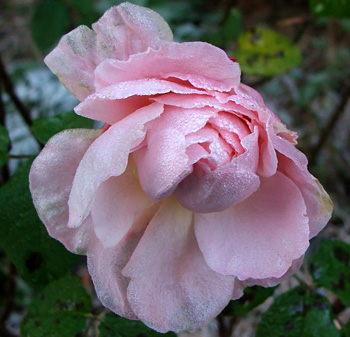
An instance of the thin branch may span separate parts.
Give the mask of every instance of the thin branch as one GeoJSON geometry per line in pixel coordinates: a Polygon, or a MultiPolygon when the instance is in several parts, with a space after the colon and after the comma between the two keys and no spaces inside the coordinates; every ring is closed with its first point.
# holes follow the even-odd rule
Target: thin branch
{"type": "Polygon", "coordinates": [[[309,165],[312,166],[314,165],[320,153],[334,129],[336,124],[345,112],[345,108],[350,98],[350,81],[347,82],[345,88],[342,93],[340,101],[338,105],[333,112],[331,117],[328,123],[325,128],[321,134],[318,142],[313,150],[309,161],[309,165]]]}
{"type": "MultiPolygon", "coordinates": [[[[6,112],[5,105],[3,101],[2,92],[2,86],[0,81],[0,124],[5,127],[6,127],[5,123],[6,117],[6,112]]],[[[7,163],[5,163],[0,169],[0,186],[4,185],[5,183],[9,178],[9,171],[7,163]]],[[[8,150],[10,150],[11,145],[10,143],[8,150]]]]}
{"type": "Polygon", "coordinates": [[[15,288],[16,286],[16,276],[17,274],[16,269],[13,263],[10,263],[9,270],[9,277],[7,281],[6,290],[6,296],[5,300],[4,311],[1,316],[0,319],[0,324],[4,325],[4,324],[10,315],[12,310],[14,306],[15,288]]]}
{"type": "Polygon", "coordinates": [[[19,336],[12,334],[10,331],[9,332],[5,326],[1,326],[0,324],[0,336],[3,337],[19,337],[19,336]]]}
{"type": "Polygon", "coordinates": [[[7,72],[4,64],[0,54],[0,81],[3,83],[5,91],[7,92],[17,109],[29,127],[32,126],[33,122],[29,111],[21,101],[18,97],[14,89],[13,83],[12,82],[7,72]]]}

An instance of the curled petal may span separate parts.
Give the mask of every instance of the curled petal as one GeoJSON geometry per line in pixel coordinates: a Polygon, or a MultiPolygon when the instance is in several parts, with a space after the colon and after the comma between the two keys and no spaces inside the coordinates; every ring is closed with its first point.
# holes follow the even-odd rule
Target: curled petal
{"type": "Polygon", "coordinates": [[[150,105],[142,108],[117,123],[113,125],[99,137],[93,143],[86,152],[77,169],[74,179],[73,184],[68,203],[69,207],[69,227],[78,227],[89,214],[91,209],[93,199],[100,184],[109,178],[121,175],[126,169],[131,148],[141,142],[145,136],[144,124],[157,117],[162,113],[163,109],[162,104],[154,103],[150,105]]]}
{"type": "Polygon", "coordinates": [[[321,185],[318,180],[309,173],[306,166],[302,167],[298,166],[294,161],[282,155],[279,155],[279,170],[291,179],[299,188],[303,196],[307,210],[307,215],[309,219],[310,235],[310,239],[318,234],[325,226],[331,217],[333,208],[333,204],[330,198],[321,185]]]}
{"type": "Polygon", "coordinates": [[[150,49],[145,53],[135,54],[126,61],[112,60],[108,60],[100,64],[96,71],[96,87],[98,88],[126,81],[148,78],[168,79],[175,78],[189,82],[195,87],[210,90],[229,91],[239,85],[240,77],[240,68],[238,64],[230,61],[225,52],[215,46],[202,42],[194,42],[178,43],[173,42],[169,43],[164,43],[161,48],[156,50],[150,49]]]}
{"type": "Polygon", "coordinates": [[[249,171],[240,171],[229,165],[224,166],[212,171],[207,164],[199,162],[194,167],[193,173],[191,174],[181,182],[176,190],[175,194],[178,200],[185,208],[194,212],[207,213],[222,211],[244,200],[257,190],[259,186],[259,177],[255,174],[249,171]]]}
{"type": "Polygon", "coordinates": [[[278,171],[274,176],[267,178],[261,178],[260,188],[246,200],[222,212],[204,214],[196,213],[195,218],[195,227],[198,243],[208,265],[217,272],[226,275],[235,275],[241,280],[252,279],[278,278],[285,274],[295,260],[301,257],[305,252],[309,244],[309,230],[305,204],[301,193],[295,184],[287,177],[278,171]]]}
{"type": "Polygon", "coordinates": [[[153,201],[158,201],[171,195],[176,188],[179,182],[192,172],[192,167],[188,165],[188,158],[186,153],[185,138],[182,133],[175,129],[169,128],[153,134],[148,141],[147,148],[146,146],[136,151],[134,154],[135,161],[137,165],[140,182],[143,189],[153,201]]]}
{"type": "Polygon", "coordinates": [[[174,199],[170,198],[162,202],[162,206],[151,221],[139,243],[123,271],[123,275],[130,278],[127,295],[128,299],[135,314],[147,325],[160,332],[173,331],[177,332],[185,330],[198,328],[206,324],[222,310],[228,303],[233,293],[234,281],[233,277],[217,274],[208,268],[199,249],[194,235],[192,213],[182,208],[174,199]]]}
{"type": "Polygon", "coordinates": [[[137,216],[141,214],[146,209],[150,207],[153,203],[143,191],[138,180],[136,168],[133,160],[129,160],[128,166],[124,173],[119,176],[110,178],[101,184],[96,193],[91,210],[91,215],[94,225],[94,229],[97,236],[105,247],[115,246],[124,236],[132,226],[137,216]]]}
{"type": "Polygon", "coordinates": [[[138,109],[153,102],[149,97],[150,96],[170,92],[188,94],[196,93],[200,95],[201,91],[178,84],[163,80],[151,79],[143,79],[134,81],[124,82],[107,87],[91,95],[74,109],[76,113],[85,117],[98,120],[110,124],[116,123],[138,109]]]}

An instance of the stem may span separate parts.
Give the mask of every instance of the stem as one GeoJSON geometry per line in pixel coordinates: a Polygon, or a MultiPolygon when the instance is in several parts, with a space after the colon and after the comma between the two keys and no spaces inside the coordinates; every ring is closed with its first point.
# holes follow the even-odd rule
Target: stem
{"type": "Polygon", "coordinates": [[[1,326],[0,324],[0,336],[3,337],[18,337],[18,336],[13,334],[9,331],[7,329],[5,326],[1,326]]]}
{"type": "Polygon", "coordinates": [[[10,315],[11,312],[14,306],[15,289],[16,283],[16,269],[13,263],[11,261],[9,268],[9,277],[8,279],[6,288],[7,288],[5,303],[5,309],[3,313],[0,318],[0,324],[4,325],[4,324],[10,315]]]}
{"type": "Polygon", "coordinates": [[[333,112],[331,117],[328,123],[325,128],[321,134],[318,142],[314,148],[311,156],[309,161],[309,165],[312,166],[314,165],[320,153],[333,131],[335,126],[338,121],[342,116],[344,114],[347,103],[350,98],[350,80],[346,84],[345,88],[342,93],[340,101],[338,105],[333,112]]]}
{"type": "Polygon", "coordinates": [[[30,159],[35,157],[37,155],[35,154],[30,154],[28,155],[9,155],[9,157],[7,158],[12,159],[30,159]]]}
{"type": "Polygon", "coordinates": [[[12,82],[5,68],[5,67],[0,54],[0,81],[3,83],[5,91],[7,92],[14,104],[26,123],[29,127],[32,126],[33,122],[31,118],[30,113],[25,106],[18,97],[14,89],[13,83],[12,82]]]}
{"type": "MultiPolygon", "coordinates": [[[[7,127],[5,126],[6,118],[6,112],[5,105],[2,98],[2,86],[0,81],[0,123],[3,127],[7,127]]],[[[7,180],[8,180],[10,175],[7,163],[5,163],[0,169],[0,186],[4,185],[7,180]]],[[[8,146],[10,147],[12,145],[8,146]]],[[[9,150],[11,148],[7,149],[9,150]]]]}

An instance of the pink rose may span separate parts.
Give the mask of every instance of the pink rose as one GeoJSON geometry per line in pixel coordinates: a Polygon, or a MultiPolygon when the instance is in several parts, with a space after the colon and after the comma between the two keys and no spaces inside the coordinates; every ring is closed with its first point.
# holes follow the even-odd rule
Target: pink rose
{"type": "Polygon", "coordinates": [[[63,37],[56,48],[46,57],[45,62],[61,81],[81,102],[75,109],[77,114],[106,123],[101,130],[76,129],[63,131],[50,140],[34,162],[30,175],[30,185],[35,206],[50,235],[62,242],[70,251],[87,255],[89,271],[101,302],[117,314],[132,319],[138,319],[159,332],[195,329],[204,325],[220,313],[230,300],[238,298],[245,286],[257,284],[267,286],[275,285],[298,269],[311,238],[321,231],[329,219],[332,208],[330,199],[318,182],[308,171],[306,157],[295,148],[296,134],[288,130],[265,104],[256,91],[240,82],[239,64],[231,61],[223,51],[209,44],[200,42],[178,43],[172,41],[172,33],[164,20],[152,10],[124,3],[107,11],[91,30],[83,25],[63,37]]]}

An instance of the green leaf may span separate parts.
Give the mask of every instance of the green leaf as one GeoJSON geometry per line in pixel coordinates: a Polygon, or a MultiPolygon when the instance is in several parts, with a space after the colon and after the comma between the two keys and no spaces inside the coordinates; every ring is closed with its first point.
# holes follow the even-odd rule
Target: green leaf
{"type": "Polygon", "coordinates": [[[316,286],[325,288],[337,295],[345,306],[350,306],[350,245],[342,241],[322,240],[318,249],[314,255],[310,259],[310,269],[316,286]]]}
{"type": "Polygon", "coordinates": [[[287,337],[340,337],[340,333],[332,322],[331,306],[327,298],[315,292],[306,290],[300,287],[297,287],[277,297],[272,305],[263,315],[257,331],[256,337],[278,337],[282,336],[287,337]]]}
{"type": "Polygon", "coordinates": [[[246,314],[256,307],[263,303],[264,301],[272,295],[277,287],[266,288],[259,286],[252,287],[248,287],[244,289],[244,296],[237,300],[231,301],[221,314],[221,315],[226,316],[241,316],[246,314]]]}
{"type": "Polygon", "coordinates": [[[251,32],[245,32],[240,35],[238,39],[238,49],[235,54],[241,67],[243,72],[249,75],[266,76],[274,76],[285,72],[297,65],[301,62],[301,53],[297,45],[295,45],[287,38],[269,29],[258,28],[251,32]]]}
{"type": "Polygon", "coordinates": [[[316,15],[319,16],[342,18],[350,17],[350,1],[348,0],[309,0],[309,4],[311,12],[316,15]]]}
{"type": "Polygon", "coordinates": [[[35,287],[39,288],[51,281],[57,279],[63,275],[74,266],[80,257],[70,253],[57,241],[48,236],[46,229],[38,217],[30,196],[28,177],[31,161],[27,161],[23,165],[0,190],[0,244],[8,256],[13,262],[24,278],[35,287]]]}
{"type": "Polygon", "coordinates": [[[231,8],[229,15],[223,27],[222,28],[222,34],[224,38],[226,43],[230,42],[238,37],[242,30],[242,16],[240,11],[236,8],[231,8]]]}
{"type": "Polygon", "coordinates": [[[0,167],[3,166],[6,162],[8,158],[8,149],[10,142],[10,141],[7,129],[4,126],[0,125],[0,167]]]}
{"type": "Polygon", "coordinates": [[[56,337],[72,337],[82,331],[86,328],[86,319],[89,315],[92,307],[91,299],[85,289],[81,284],[80,280],[70,274],[60,279],[49,284],[40,292],[34,297],[28,309],[28,311],[21,325],[21,337],[41,337],[45,336],[56,337]]]}
{"type": "Polygon", "coordinates": [[[32,130],[35,135],[40,142],[45,143],[55,134],[66,129],[79,128],[93,128],[93,121],[89,119],[80,116],[71,111],[62,114],[56,115],[49,117],[37,119],[33,122],[32,130]]]}
{"type": "Polygon", "coordinates": [[[107,313],[103,318],[99,326],[99,337],[154,337],[162,337],[160,336],[169,337],[176,337],[176,334],[171,332],[165,334],[157,332],[149,328],[139,321],[130,320],[117,316],[112,313],[107,313]]]}
{"type": "Polygon", "coordinates": [[[86,16],[88,16],[92,14],[93,10],[93,0],[65,0],[72,6],[76,9],[82,14],[86,16]]]}
{"type": "Polygon", "coordinates": [[[350,321],[349,321],[342,327],[341,331],[342,335],[342,337],[350,337],[350,321]]]}
{"type": "Polygon", "coordinates": [[[65,2],[60,0],[40,0],[37,5],[31,21],[31,29],[32,37],[42,53],[45,54],[58,42],[62,35],[66,33],[69,27],[69,8],[65,2]]]}

